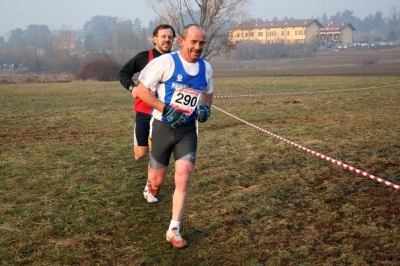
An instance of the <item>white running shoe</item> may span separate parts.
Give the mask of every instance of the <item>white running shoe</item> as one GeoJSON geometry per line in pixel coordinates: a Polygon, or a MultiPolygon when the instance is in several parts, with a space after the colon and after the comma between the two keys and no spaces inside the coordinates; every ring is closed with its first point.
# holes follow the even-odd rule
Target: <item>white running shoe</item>
{"type": "Polygon", "coordinates": [[[144,198],[146,199],[148,203],[154,203],[158,202],[158,199],[151,194],[150,191],[146,190],[144,191],[143,192],[144,198]]]}
{"type": "Polygon", "coordinates": [[[188,246],[188,244],[186,240],[182,238],[178,230],[175,227],[171,230],[173,231],[167,231],[166,236],[166,240],[171,243],[174,247],[179,248],[184,248],[188,246]]]}

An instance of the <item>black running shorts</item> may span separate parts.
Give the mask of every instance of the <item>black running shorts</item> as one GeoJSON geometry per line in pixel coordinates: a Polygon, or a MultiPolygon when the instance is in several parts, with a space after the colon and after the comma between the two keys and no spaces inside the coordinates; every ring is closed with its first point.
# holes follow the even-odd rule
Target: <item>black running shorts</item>
{"type": "Polygon", "coordinates": [[[172,128],[168,122],[165,122],[154,119],[152,119],[150,123],[149,148],[150,160],[151,169],[160,169],[168,166],[172,152],[173,152],[175,161],[181,159],[186,160],[194,164],[195,164],[197,147],[197,128],[194,120],[183,126],[177,129],[172,128]]]}
{"type": "Polygon", "coordinates": [[[136,113],[134,132],[133,137],[133,146],[148,146],[148,138],[149,134],[150,126],[151,115],[139,112],[136,113]]]}

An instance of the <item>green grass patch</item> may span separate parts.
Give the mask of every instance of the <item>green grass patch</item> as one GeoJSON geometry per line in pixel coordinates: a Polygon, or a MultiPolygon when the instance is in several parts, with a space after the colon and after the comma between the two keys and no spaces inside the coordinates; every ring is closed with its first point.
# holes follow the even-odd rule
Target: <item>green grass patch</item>
{"type": "MultiPolygon", "coordinates": [[[[400,265],[400,192],[323,160],[243,123],[213,108],[211,120],[200,125],[198,158],[191,181],[189,201],[182,223],[182,234],[191,245],[183,250],[174,249],[165,239],[171,213],[173,185],[173,163],[159,197],[159,203],[150,206],[143,198],[142,192],[146,179],[147,159],[138,161],[133,160],[131,143],[134,120],[131,95],[116,82],[73,82],[56,84],[0,84],[0,265],[380,265],[400,265]]],[[[394,183],[400,185],[400,86],[352,91],[215,99],[214,104],[226,111],[272,133],[394,183]]],[[[400,84],[399,77],[250,77],[246,78],[218,78],[214,79],[215,95],[296,93],[306,91],[339,90],[400,84]]]]}

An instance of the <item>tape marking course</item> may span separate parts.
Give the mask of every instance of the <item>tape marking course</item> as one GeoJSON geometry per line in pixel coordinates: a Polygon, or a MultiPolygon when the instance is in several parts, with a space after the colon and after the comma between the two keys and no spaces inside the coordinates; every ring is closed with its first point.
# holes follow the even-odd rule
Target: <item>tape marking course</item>
{"type": "Polygon", "coordinates": [[[400,86],[400,84],[393,84],[395,85],[377,86],[372,87],[356,88],[352,88],[340,90],[324,90],[316,91],[296,92],[279,93],[265,94],[253,94],[233,95],[225,95],[214,96],[214,98],[231,98],[250,97],[271,96],[292,95],[311,94],[326,93],[339,92],[354,91],[372,89],[382,88],[386,88],[400,86]]]}
{"type": "Polygon", "coordinates": [[[313,155],[335,164],[340,166],[346,169],[359,174],[386,185],[396,189],[396,190],[400,191],[400,186],[368,173],[341,162],[330,157],[324,155],[302,146],[286,139],[278,135],[272,133],[259,127],[244,120],[234,115],[229,113],[218,107],[213,104],[212,107],[213,107],[222,112],[248,125],[257,129],[274,137],[284,141],[313,155]]]}

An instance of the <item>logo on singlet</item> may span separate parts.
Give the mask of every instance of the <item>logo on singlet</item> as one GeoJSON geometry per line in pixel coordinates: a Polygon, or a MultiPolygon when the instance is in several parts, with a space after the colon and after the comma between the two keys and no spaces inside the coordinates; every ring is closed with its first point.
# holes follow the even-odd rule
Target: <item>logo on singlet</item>
{"type": "Polygon", "coordinates": [[[174,90],[181,90],[185,88],[188,88],[188,85],[186,84],[181,84],[173,82],[171,88],[174,90]]]}
{"type": "Polygon", "coordinates": [[[179,74],[177,76],[177,81],[180,82],[181,82],[183,77],[181,76],[183,75],[179,74]]]}

